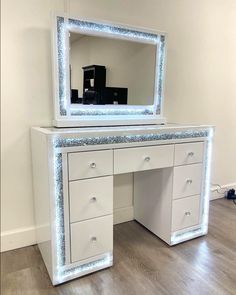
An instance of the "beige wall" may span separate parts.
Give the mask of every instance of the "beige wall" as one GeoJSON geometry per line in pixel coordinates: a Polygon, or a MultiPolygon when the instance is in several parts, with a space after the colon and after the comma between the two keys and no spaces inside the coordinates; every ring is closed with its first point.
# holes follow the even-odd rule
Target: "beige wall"
{"type": "Polygon", "coordinates": [[[72,69],[72,88],[78,88],[81,96],[83,92],[83,73],[82,66],[97,64],[106,66],[106,86],[111,87],[123,87],[128,88],[128,105],[149,105],[153,104],[154,90],[155,63],[156,53],[156,45],[140,43],[123,40],[97,37],[93,36],[84,36],[76,41],[72,42],[70,48],[70,53],[72,69]]]}
{"type": "Polygon", "coordinates": [[[90,0],[71,0],[65,3],[61,0],[2,0],[2,7],[2,110],[2,227],[5,244],[15,246],[32,243],[34,239],[34,226],[29,128],[34,125],[50,125],[52,118],[52,86],[51,71],[50,20],[51,10],[63,11],[65,9],[74,16],[125,23],[131,25],[148,27],[168,32],[168,51],[166,83],[165,113],[170,121],[206,123],[216,125],[216,131],[213,162],[213,182],[226,185],[236,182],[236,175],[235,171],[236,157],[235,149],[236,145],[236,36],[235,24],[236,14],[236,0],[146,0],[102,0],[98,1],[90,0]]]}

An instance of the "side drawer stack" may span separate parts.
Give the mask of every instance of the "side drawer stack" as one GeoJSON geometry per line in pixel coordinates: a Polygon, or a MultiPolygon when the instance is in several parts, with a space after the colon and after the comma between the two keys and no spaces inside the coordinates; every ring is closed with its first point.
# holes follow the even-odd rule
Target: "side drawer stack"
{"type": "Polygon", "coordinates": [[[104,151],[98,151],[70,153],[68,155],[69,198],[70,218],[71,248],[71,263],[112,251],[113,247],[113,150],[106,150],[104,151]]]}
{"type": "Polygon", "coordinates": [[[172,232],[178,231],[198,224],[200,220],[200,202],[202,178],[204,144],[204,142],[197,142],[195,143],[190,143],[176,144],[175,147],[174,169],[173,184],[172,216],[172,223],[171,228],[172,232]]]}

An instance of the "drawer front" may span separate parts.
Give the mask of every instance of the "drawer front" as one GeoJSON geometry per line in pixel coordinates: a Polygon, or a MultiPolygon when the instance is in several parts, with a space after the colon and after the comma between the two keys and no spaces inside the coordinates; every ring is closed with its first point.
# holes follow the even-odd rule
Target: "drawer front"
{"type": "Polygon", "coordinates": [[[154,169],[160,168],[169,167],[173,166],[174,149],[174,145],[165,145],[161,146],[157,146],[145,147],[136,148],[120,149],[114,150],[114,174],[124,173],[154,169]]]}
{"type": "Polygon", "coordinates": [[[112,175],[113,173],[113,150],[106,150],[104,151],[79,152],[77,153],[69,153],[68,157],[69,167],[69,180],[74,180],[88,178],[101,176],[112,175]]]}
{"type": "Polygon", "coordinates": [[[204,142],[198,142],[196,143],[192,143],[176,144],[175,147],[175,157],[174,164],[175,166],[182,165],[197,163],[199,163],[203,161],[204,142]]]}
{"type": "Polygon", "coordinates": [[[113,250],[113,215],[109,215],[107,216],[101,217],[84,221],[71,224],[71,261],[72,263],[76,261],[82,260],[87,258],[105,253],[113,250]]]}
{"type": "Polygon", "coordinates": [[[202,165],[203,164],[195,164],[191,165],[188,165],[184,166],[174,167],[173,188],[173,199],[176,199],[188,196],[200,194],[201,190],[202,165]]]}
{"type": "Polygon", "coordinates": [[[172,231],[176,231],[189,227],[196,225],[199,223],[199,216],[200,200],[200,196],[198,195],[181,199],[173,201],[172,210],[172,231]]]}
{"type": "Polygon", "coordinates": [[[105,215],[112,214],[113,210],[113,176],[108,176],[106,177],[101,177],[97,178],[74,181],[69,183],[70,209],[70,222],[75,222],[96,217],[105,215]]]}

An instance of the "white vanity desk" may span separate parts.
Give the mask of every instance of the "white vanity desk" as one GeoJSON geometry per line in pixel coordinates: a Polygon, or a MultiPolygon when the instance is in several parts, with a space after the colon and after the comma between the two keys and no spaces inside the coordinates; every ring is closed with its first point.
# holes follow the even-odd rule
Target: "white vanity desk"
{"type": "Polygon", "coordinates": [[[113,262],[113,224],[134,219],[169,245],[173,245],[207,234],[208,218],[211,150],[213,131],[212,127],[167,124],[163,112],[166,45],[166,34],[152,29],[132,27],[126,25],[82,19],[77,19],[67,16],[55,16],[52,36],[53,54],[54,115],[53,126],[62,128],[32,128],[32,144],[35,211],[37,234],[37,242],[51,279],[54,285],[112,266],[113,262]],[[129,215],[121,215],[117,219],[113,204],[120,196],[122,200],[132,199],[129,215]],[[131,194],[117,194],[117,179],[128,176],[131,194]]]}
{"type": "Polygon", "coordinates": [[[113,179],[117,174],[134,173],[133,181],[134,219],[143,225],[166,243],[172,245],[206,234],[208,226],[208,213],[212,128],[207,126],[165,125],[104,127],[70,128],[32,128],[33,169],[34,173],[35,205],[38,244],[53,284],[57,284],[113,265],[113,179]]]}

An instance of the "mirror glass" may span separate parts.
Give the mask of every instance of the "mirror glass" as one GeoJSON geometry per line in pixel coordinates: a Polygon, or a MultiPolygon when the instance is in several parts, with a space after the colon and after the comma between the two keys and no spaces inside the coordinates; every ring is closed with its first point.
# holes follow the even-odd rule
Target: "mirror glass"
{"type": "Polygon", "coordinates": [[[154,105],[154,99],[156,59],[156,54],[157,46],[153,44],[143,43],[139,43],[135,41],[108,38],[101,36],[95,36],[82,34],[78,33],[70,32],[69,37],[69,53],[70,81],[70,98],[72,104],[94,105],[154,105]]]}

